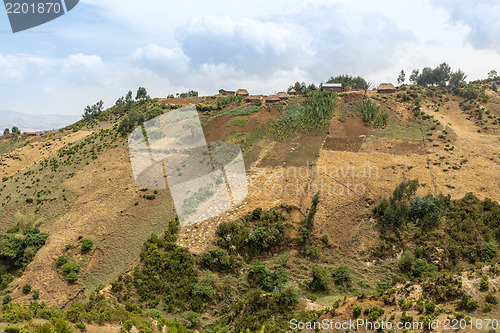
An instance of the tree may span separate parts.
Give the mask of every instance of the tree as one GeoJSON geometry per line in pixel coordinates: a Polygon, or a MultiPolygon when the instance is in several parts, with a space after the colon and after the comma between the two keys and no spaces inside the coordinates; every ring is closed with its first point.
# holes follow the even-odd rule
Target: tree
{"type": "Polygon", "coordinates": [[[400,74],[397,80],[398,81],[398,85],[402,84],[403,82],[404,84],[405,79],[405,75],[404,70],[401,70],[400,74]]]}
{"type": "Polygon", "coordinates": [[[497,76],[497,71],[495,70],[491,70],[488,74],[488,78],[491,79],[496,79],[498,75],[497,76]]]}
{"type": "Polygon", "coordinates": [[[409,78],[409,81],[413,84],[417,84],[418,79],[419,75],[419,71],[418,69],[414,69],[412,72],[412,73],[409,78]]]}
{"type": "Polygon", "coordinates": [[[91,106],[87,105],[84,110],[83,118],[87,120],[95,119],[96,118],[101,114],[103,107],[103,101],[101,100],[95,104],[91,106]]]}
{"type": "Polygon", "coordinates": [[[142,87],[139,87],[137,91],[136,98],[136,100],[144,102],[142,101],[144,101],[148,99],[146,88],[142,87]]]}
{"type": "Polygon", "coordinates": [[[19,128],[15,126],[13,126],[11,130],[11,133],[16,134],[21,134],[21,132],[19,128]]]}
{"type": "Polygon", "coordinates": [[[459,69],[457,72],[453,72],[450,74],[449,85],[455,88],[459,88],[465,85],[465,79],[467,76],[466,74],[459,69]]]}
{"type": "Polygon", "coordinates": [[[425,87],[426,86],[435,82],[435,77],[434,79],[435,72],[429,67],[425,67],[422,69],[422,73],[418,76],[417,80],[417,84],[425,87]]]}
{"type": "Polygon", "coordinates": [[[450,78],[451,68],[445,61],[433,70],[433,80],[432,84],[436,84],[442,87],[446,86],[450,78]]]}
{"type": "Polygon", "coordinates": [[[89,251],[92,248],[93,244],[93,240],[89,238],[84,238],[82,242],[81,251],[82,253],[85,252],[89,251]]]}
{"type": "Polygon", "coordinates": [[[5,128],[4,133],[3,131],[3,135],[7,135],[10,134],[10,129],[9,128],[5,128]]]}

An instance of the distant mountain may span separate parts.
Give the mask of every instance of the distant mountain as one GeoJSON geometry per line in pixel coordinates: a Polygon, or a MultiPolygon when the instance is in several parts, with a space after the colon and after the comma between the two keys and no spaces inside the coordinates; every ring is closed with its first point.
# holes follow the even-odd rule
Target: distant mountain
{"type": "Polygon", "coordinates": [[[81,116],[73,115],[64,115],[42,114],[38,115],[28,114],[7,110],[0,110],[0,135],[6,127],[10,129],[14,126],[16,126],[22,131],[37,131],[57,129],[62,128],[75,122],[82,118],[81,116]]]}

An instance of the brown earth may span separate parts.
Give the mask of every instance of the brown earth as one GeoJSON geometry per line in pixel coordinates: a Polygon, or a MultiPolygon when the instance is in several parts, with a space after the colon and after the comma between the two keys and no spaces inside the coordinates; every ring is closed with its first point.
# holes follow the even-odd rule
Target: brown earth
{"type": "Polygon", "coordinates": [[[153,233],[160,233],[164,231],[173,215],[173,206],[167,192],[161,191],[157,198],[165,203],[159,207],[149,200],[141,199],[134,181],[129,163],[128,152],[124,147],[110,149],[95,161],[64,182],[63,187],[79,195],[77,200],[66,214],[52,224],[41,226],[49,235],[46,244],[36,255],[34,259],[27,267],[22,277],[16,279],[12,296],[22,303],[29,303],[30,297],[22,295],[21,286],[27,283],[39,291],[43,300],[48,304],[64,305],[68,300],[79,295],[81,286],[68,284],[57,271],[55,261],[59,255],[68,255],[64,250],[66,244],[76,244],[74,259],[82,265],[80,274],[81,280],[85,280],[88,287],[96,287],[98,283],[109,283],[126,270],[136,259],[144,241],[153,233]],[[81,234],[94,240],[94,251],[89,254],[89,258],[82,257],[78,252],[81,243],[76,241],[81,234]],[[137,200],[141,202],[137,207],[133,202],[137,200]]]}
{"type": "MultiPolygon", "coordinates": [[[[487,197],[500,201],[499,137],[488,133],[478,133],[477,128],[457,107],[439,111],[424,109],[426,113],[432,115],[451,131],[446,143],[455,146],[453,151],[443,151],[443,141],[435,148],[428,141],[376,140],[364,140],[371,132],[357,117],[349,117],[343,124],[336,120],[332,121],[331,134],[319,150],[324,138],[309,139],[320,144],[310,150],[314,156],[319,151],[318,160],[293,166],[283,165],[287,158],[299,150],[296,142],[285,144],[270,142],[268,147],[263,145],[256,163],[247,172],[249,194],[242,204],[216,218],[181,228],[179,235],[179,245],[188,247],[195,254],[203,253],[213,242],[218,223],[236,219],[258,207],[269,209],[285,204],[298,207],[294,217],[299,220],[304,217],[314,194],[319,190],[321,195],[315,222],[317,235],[327,234],[334,248],[355,252],[364,251],[377,242],[374,221],[369,218],[374,204],[391,193],[402,180],[418,178],[421,185],[419,193],[450,193],[455,199],[470,191],[482,198],[487,197]],[[443,164],[434,164],[441,154],[451,163],[458,163],[463,159],[469,160],[457,170],[449,169],[443,164]],[[361,146],[356,149],[345,148],[345,141],[361,142],[361,146]],[[272,153],[278,157],[271,160],[272,153]]],[[[13,298],[28,303],[30,298],[22,295],[19,287],[29,282],[33,289],[40,290],[43,300],[50,304],[64,304],[78,293],[81,286],[69,286],[57,272],[54,260],[64,253],[65,244],[76,242],[78,235],[95,239],[95,249],[84,262],[82,277],[88,287],[110,282],[134,262],[143,242],[154,232],[162,233],[173,214],[173,206],[168,191],[159,191],[156,201],[143,200],[132,176],[127,151],[124,147],[109,149],[102,156],[66,181],[63,186],[79,196],[72,208],[52,225],[42,227],[50,233],[47,243],[38,253],[21,278],[15,280],[13,298]]],[[[227,127],[230,118],[220,117],[205,124],[209,142],[219,140],[236,129],[227,127]]],[[[249,116],[247,127],[276,115],[277,111],[262,111],[249,116]]],[[[248,128],[239,128],[243,133],[248,128]]]]}
{"type": "Polygon", "coordinates": [[[6,176],[10,176],[29,167],[38,162],[52,155],[69,143],[72,143],[84,138],[93,133],[91,132],[82,130],[62,137],[61,140],[56,140],[48,141],[35,137],[29,140],[28,144],[11,152],[11,153],[0,156],[0,177],[6,176]]]}

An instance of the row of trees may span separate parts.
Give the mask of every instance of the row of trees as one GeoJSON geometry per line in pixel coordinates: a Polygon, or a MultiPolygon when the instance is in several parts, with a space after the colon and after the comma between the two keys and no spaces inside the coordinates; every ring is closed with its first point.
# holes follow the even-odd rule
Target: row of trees
{"type": "Polygon", "coordinates": [[[21,134],[21,132],[19,128],[15,126],[13,126],[12,129],[6,128],[5,129],[3,133],[3,135],[7,135],[11,133],[14,134],[21,134]]]}
{"type": "MultiPolygon", "coordinates": [[[[451,67],[445,62],[435,68],[425,67],[421,71],[418,69],[414,69],[409,77],[409,81],[413,84],[416,84],[424,86],[438,86],[442,87],[449,86],[456,88],[462,87],[466,83],[465,80],[467,75],[459,69],[456,71],[452,71],[451,67]]],[[[398,84],[404,84],[406,77],[404,70],[401,70],[397,80],[398,84]]]]}
{"type": "Polygon", "coordinates": [[[327,82],[328,83],[341,83],[342,87],[346,87],[350,86],[354,89],[361,89],[367,91],[371,84],[368,82],[363,78],[359,76],[355,77],[346,74],[344,75],[339,75],[335,77],[331,77],[327,82]]]}

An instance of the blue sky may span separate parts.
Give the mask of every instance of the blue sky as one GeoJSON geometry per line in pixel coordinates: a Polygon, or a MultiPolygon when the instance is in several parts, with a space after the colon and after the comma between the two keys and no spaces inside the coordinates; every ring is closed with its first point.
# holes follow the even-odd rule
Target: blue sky
{"type": "Polygon", "coordinates": [[[221,88],[230,89],[247,88],[250,92],[267,94],[283,90],[296,81],[320,83],[337,74],[363,75],[372,83],[395,82],[402,68],[409,75],[413,68],[434,67],[446,60],[454,70],[460,68],[468,74],[467,80],[485,78],[490,69],[500,70],[500,4],[495,0],[467,1],[463,0],[369,1],[360,0],[346,1],[303,0],[238,2],[234,1],[186,1],[171,3],[161,0],[134,1],[130,0],[80,0],[79,5],[66,15],[39,27],[15,34],[11,32],[5,11],[0,12],[0,109],[31,113],[81,114],[84,107],[102,99],[108,107],[128,91],[144,85],[152,97],[164,97],[169,94],[194,89],[203,94],[214,94],[221,88]]]}

